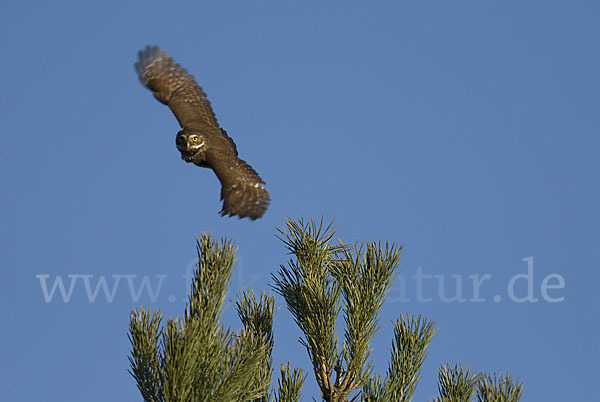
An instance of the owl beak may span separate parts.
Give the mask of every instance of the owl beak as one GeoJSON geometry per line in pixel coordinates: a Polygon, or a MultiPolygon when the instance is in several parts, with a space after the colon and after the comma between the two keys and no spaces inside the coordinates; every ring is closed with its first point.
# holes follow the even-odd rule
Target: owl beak
{"type": "Polygon", "coordinates": [[[189,149],[190,148],[190,144],[189,141],[186,141],[186,149],[189,149]]]}

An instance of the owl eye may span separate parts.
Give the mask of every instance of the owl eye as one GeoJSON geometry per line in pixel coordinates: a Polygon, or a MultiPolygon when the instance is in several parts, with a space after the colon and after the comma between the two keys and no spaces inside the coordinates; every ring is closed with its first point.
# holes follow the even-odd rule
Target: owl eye
{"type": "Polygon", "coordinates": [[[192,140],[193,142],[197,142],[198,140],[198,138],[197,137],[193,137],[192,140]]]}

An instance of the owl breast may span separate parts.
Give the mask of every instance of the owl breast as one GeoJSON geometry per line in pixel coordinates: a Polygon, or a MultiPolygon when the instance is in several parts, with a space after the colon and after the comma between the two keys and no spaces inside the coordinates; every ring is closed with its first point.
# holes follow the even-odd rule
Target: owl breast
{"type": "Polygon", "coordinates": [[[198,149],[180,150],[181,154],[181,158],[185,161],[189,163],[193,163],[199,166],[206,167],[206,155],[203,149],[199,148],[198,149]]]}

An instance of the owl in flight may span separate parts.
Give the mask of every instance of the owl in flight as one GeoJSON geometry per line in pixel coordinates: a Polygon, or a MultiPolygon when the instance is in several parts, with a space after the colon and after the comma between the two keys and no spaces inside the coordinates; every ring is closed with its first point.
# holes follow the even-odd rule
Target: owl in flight
{"type": "Polygon", "coordinates": [[[254,220],[264,215],[271,197],[264,186],[265,183],[251,166],[239,158],[235,143],[219,125],[205,93],[190,74],[157,46],[148,46],[138,53],[138,60],[134,66],[142,84],[153,92],[155,98],[172,110],[182,129],[176,135],[176,145],[184,161],[213,170],[221,183],[221,199],[223,203],[221,215],[247,217],[254,220]]]}

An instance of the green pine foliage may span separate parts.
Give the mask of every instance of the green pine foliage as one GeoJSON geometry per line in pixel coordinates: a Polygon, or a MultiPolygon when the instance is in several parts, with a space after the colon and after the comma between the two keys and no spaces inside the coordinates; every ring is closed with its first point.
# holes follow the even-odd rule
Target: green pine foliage
{"type": "Polygon", "coordinates": [[[438,388],[440,396],[440,400],[443,402],[455,402],[470,401],[475,394],[479,378],[479,374],[472,372],[468,366],[464,370],[461,364],[451,367],[449,363],[439,368],[438,377],[438,388]]]}
{"type": "MultiPolygon", "coordinates": [[[[271,355],[274,343],[273,338],[272,326],[275,309],[274,304],[274,298],[261,291],[260,297],[257,299],[253,291],[250,290],[239,295],[236,301],[236,308],[238,315],[244,326],[245,333],[251,333],[254,340],[256,349],[264,347],[267,356],[260,361],[254,378],[252,387],[256,389],[263,389],[268,392],[268,386],[271,382],[272,374],[272,360],[271,355]]],[[[255,399],[256,402],[269,402],[269,399],[266,393],[259,398],[255,399]]]]}
{"type": "MultiPolygon", "coordinates": [[[[401,314],[395,322],[390,357],[385,375],[375,374],[370,356],[374,336],[380,331],[379,312],[386,299],[396,274],[402,252],[402,246],[376,241],[350,245],[335,240],[335,226],[320,222],[288,219],[285,229],[279,231],[279,236],[292,258],[272,276],[274,291],[282,296],[302,334],[300,341],[305,348],[324,402],[365,401],[411,401],[421,376],[421,369],[436,331],[434,323],[426,317],[401,314]],[[344,329],[336,328],[341,313],[343,317],[344,329]]],[[[161,312],[141,307],[132,312],[129,335],[132,346],[130,370],[145,401],[167,402],[210,401],[298,402],[302,400],[302,387],[307,377],[301,369],[282,363],[276,387],[272,387],[273,361],[271,356],[274,344],[273,321],[275,310],[275,299],[263,291],[257,296],[252,290],[242,291],[234,301],[243,328],[236,332],[224,327],[220,322],[236,258],[236,249],[229,240],[217,241],[205,233],[197,240],[198,262],[184,315],[181,319],[171,318],[163,326],[161,312]]],[[[439,402],[519,402],[524,386],[510,375],[477,373],[459,364],[452,367],[448,364],[440,367],[438,375],[439,402]]]]}
{"type": "Polygon", "coordinates": [[[296,368],[290,369],[290,365],[288,361],[285,365],[281,364],[281,377],[278,381],[278,392],[275,401],[278,402],[299,402],[301,399],[301,392],[302,386],[306,378],[303,374],[302,369],[296,368]]]}
{"type": "Polygon", "coordinates": [[[491,376],[488,374],[483,375],[478,385],[478,389],[477,402],[517,402],[521,399],[523,391],[523,385],[513,379],[512,375],[508,373],[504,376],[499,372],[491,376]]]}
{"type": "Polygon", "coordinates": [[[132,352],[130,358],[131,372],[145,401],[163,401],[167,402],[184,401],[264,401],[270,386],[270,352],[272,348],[272,320],[274,312],[274,299],[264,294],[257,300],[252,293],[243,293],[236,305],[245,328],[236,333],[220,324],[226,294],[234,267],[236,251],[231,242],[225,240],[218,242],[205,233],[197,241],[198,260],[188,304],[182,319],[169,319],[164,327],[161,326],[161,316],[159,312],[140,308],[132,312],[130,324],[130,340],[132,344],[132,352]]]}
{"type": "Polygon", "coordinates": [[[420,378],[420,371],[427,354],[427,350],[435,333],[434,323],[421,316],[415,317],[409,314],[401,315],[395,323],[391,355],[386,378],[383,382],[380,375],[366,384],[362,392],[363,401],[411,401],[417,385],[420,378]]]}
{"type": "Polygon", "coordinates": [[[294,317],[296,323],[305,335],[301,340],[307,351],[312,364],[316,379],[325,399],[330,398],[334,388],[332,377],[332,371],[341,357],[337,344],[336,321],[341,307],[340,300],[341,289],[339,283],[335,282],[329,272],[329,268],[336,263],[335,257],[344,247],[330,244],[334,233],[331,225],[324,227],[321,223],[318,227],[314,220],[308,225],[302,221],[296,222],[289,220],[288,225],[288,232],[281,231],[283,241],[290,253],[296,256],[296,260],[291,260],[287,267],[281,266],[278,276],[273,276],[275,291],[283,296],[290,311],[294,317]]]}

